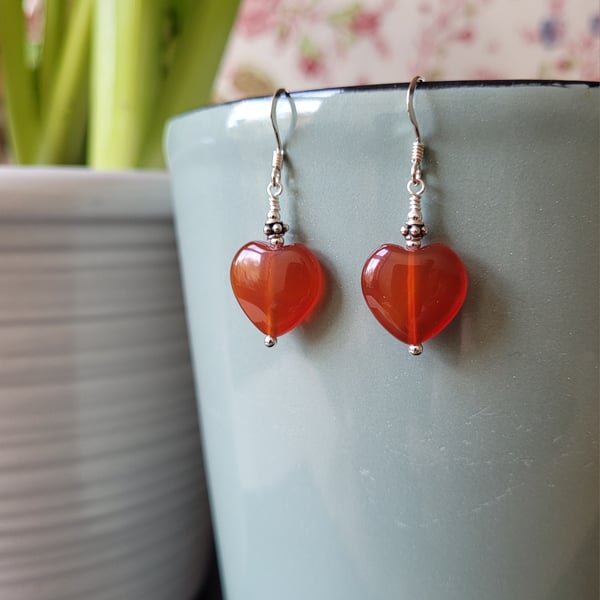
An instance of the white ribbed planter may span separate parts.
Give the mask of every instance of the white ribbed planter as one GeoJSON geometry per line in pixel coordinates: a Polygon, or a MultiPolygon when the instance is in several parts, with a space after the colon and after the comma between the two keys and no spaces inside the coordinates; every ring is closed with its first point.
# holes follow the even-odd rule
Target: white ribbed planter
{"type": "Polygon", "coordinates": [[[1,168],[0,173],[0,598],[8,600],[187,600],[193,597],[204,581],[211,544],[211,534],[170,204],[168,177],[162,173],[101,173],[78,169],[1,168]]]}

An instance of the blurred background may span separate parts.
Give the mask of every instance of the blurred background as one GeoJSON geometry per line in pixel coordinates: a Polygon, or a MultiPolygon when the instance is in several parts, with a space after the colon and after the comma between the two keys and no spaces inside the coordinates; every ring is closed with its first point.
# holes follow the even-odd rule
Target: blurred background
{"type": "MultiPolygon", "coordinates": [[[[277,87],[284,86],[292,90],[337,86],[407,81],[418,72],[429,80],[511,79],[555,79],[600,80],[600,5],[596,0],[243,0],[213,88],[213,101],[219,102],[272,93],[277,87]]],[[[6,133],[0,104],[0,162],[6,162],[6,133]]],[[[28,24],[32,36],[40,26],[33,11],[28,24]]],[[[2,85],[0,77],[0,103],[2,99],[2,85]]]]}

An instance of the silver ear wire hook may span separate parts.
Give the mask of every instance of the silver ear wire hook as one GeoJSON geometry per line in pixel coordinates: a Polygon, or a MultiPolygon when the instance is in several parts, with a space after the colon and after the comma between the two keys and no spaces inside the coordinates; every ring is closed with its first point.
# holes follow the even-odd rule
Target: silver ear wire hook
{"type": "MultiPolygon", "coordinates": [[[[295,106],[288,91],[284,88],[280,88],[274,94],[272,98],[270,116],[272,126],[276,142],[276,148],[273,153],[271,182],[268,187],[268,192],[270,197],[278,198],[283,190],[281,182],[281,170],[283,165],[284,155],[284,149],[281,140],[277,118],[277,105],[281,96],[286,95],[294,112],[295,106]]],[[[295,124],[292,121],[292,126],[295,124]]]]}
{"type": "Polygon", "coordinates": [[[421,76],[417,75],[411,81],[408,86],[406,98],[406,107],[409,118],[414,128],[416,138],[412,146],[411,169],[411,177],[407,185],[408,192],[413,196],[421,196],[425,190],[425,186],[422,177],[421,164],[424,154],[425,149],[421,139],[420,132],[414,110],[413,99],[414,93],[418,83],[425,81],[421,76]]]}
{"type": "Polygon", "coordinates": [[[283,88],[279,88],[274,94],[272,98],[271,107],[270,117],[276,141],[276,151],[283,152],[283,149],[279,132],[279,129],[277,121],[277,106],[279,99],[281,95],[285,95],[289,98],[290,96],[288,91],[283,88]]]}
{"type": "Polygon", "coordinates": [[[409,84],[406,97],[406,107],[409,118],[414,128],[416,138],[412,146],[410,178],[407,184],[407,190],[409,194],[409,210],[406,223],[402,227],[401,232],[406,241],[407,248],[420,248],[422,240],[427,234],[427,228],[424,224],[421,208],[421,198],[425,190],[425,185],[420,165],[424,155],[424,147],[422,143],[419,129],[414,111],[413,98],[417,84],[424,81],[423,77],[415,76],[409,84]]]}
{"type": "Polygon", "coordinates": [[[264,228],[264,232],[271,244],[275,246],[280,246],[284,244],[284,235],[288,231],[288,227],[281,219],[279,198],[283,191],[283,185],[281,181],[281,175],[285,153],[279,130],[277,119],[277,105],[279,100],[282,95],[286,96],[290,104],[292,115],[290,127],[290,133],[294,128],[296,123],[297,115],[295,104],[288,90],[284,88],[279,88],[274,94],[272,99],[270,116],[276,142],[276,148],[273,152],[271,179],[267,187],[267,191],[269,200],[269,209],[264,228]]]}
{"type": "Polygon", "coordinates": [[[279,131],[279,127],[277,121],[277,105],[279,100],[282,95],[286,96],[289,102],[292,113],[292,118],[290,126],[290,132],[294,129],[297,118],[297,113],[295,103],[291,95],[288,90],[284,88],[280,88],[274,93],[272,100],[270,117],[276,141],[276,151],[283,154],[284,150],[279,131]]]}
{"type": "Polygon", "coordinates": [[[414,93],[418,83],[424,82],[425,81],[421,76],[417,75],[410,82],[407,90],[406,103],[406,109],[410,120],[414,128],[417,141],[421,144],[421,138],[419,128],[414,111],[413,100],[414,93]]]}

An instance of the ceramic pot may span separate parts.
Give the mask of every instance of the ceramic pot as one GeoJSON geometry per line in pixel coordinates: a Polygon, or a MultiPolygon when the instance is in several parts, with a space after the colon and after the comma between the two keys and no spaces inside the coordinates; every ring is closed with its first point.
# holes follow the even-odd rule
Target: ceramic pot
{"type": "MultiPolygon", "coordinates": [[[[286,242],[303,241],[320,258],[326,277],[324,297],[313,316],[270,349],[263,346],[263,335],[245,318],[232,293],[228,274],[233,255],[247,240],[262,239],[274,138],[269,119],[271,98],[249,99],[185,114],[170,123],[166,144],[174,189],[176,220],[218,544],[227,600],[343,600],[587,599],[597,598],[598,500],[598,84],[561,82],[478,82],[420,84],[413,100],[427,154],[423,163],[427,190],[423,200],[428,243],[443,242],[459,253],[468,271],[469,288],[463,309],[445,331],[425,344],[424,354],[415,358],[373,318],[362,297],[360,275],[367,256],[383,242],[403,243],[400,231],[409,206],[406,189],[414,131],[404,110],[406,85],[313,91],[296,93],[297,126],[288,139],[281,211],[290,228],[286,242]]],[[[290,109],[282,99],[278,116],[282,134],[289,127],[290,109]]]]}
{"type": "Polygon", "coordinates": [[[202,586],[211,549],[211,534],[197,423],[197,418],[173,230],[168,179],[164,173],[100,173],[74,169],[1,168],[0,173],[0,523],[0,597],[13,600],[104,600],[120,598],[154,600],[191,599],[202,586]]]}

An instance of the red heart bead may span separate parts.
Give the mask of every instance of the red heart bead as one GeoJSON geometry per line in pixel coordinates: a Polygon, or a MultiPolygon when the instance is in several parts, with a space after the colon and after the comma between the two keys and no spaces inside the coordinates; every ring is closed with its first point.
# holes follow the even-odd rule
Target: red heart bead
{"type": "Polygon", "coordinates": [[[299,244],[276,246],[263,242],[253,241],[244,245],[236,254],[231,264],[230,279],[234,294],[242,309],[253,324],[263,333],[274,338],[291,330],[304,320],[314,308],[321,295],[323,284],[322,269],[316,257],[306,246],[299,244]]]}
{"type": "Polygon", "coordinates": [[[433,244],[420,248],[408,249],[392,244],[384,244],[374,251],[367,260],[362,270],[362,289],[366,302],[377,320],[394,336],[405,343],[416,346],[434,336],[446,327],[459,311],[465,299],[467,288],[467,275],[464,265],[454,251],[442,244],[433,244]]]}

